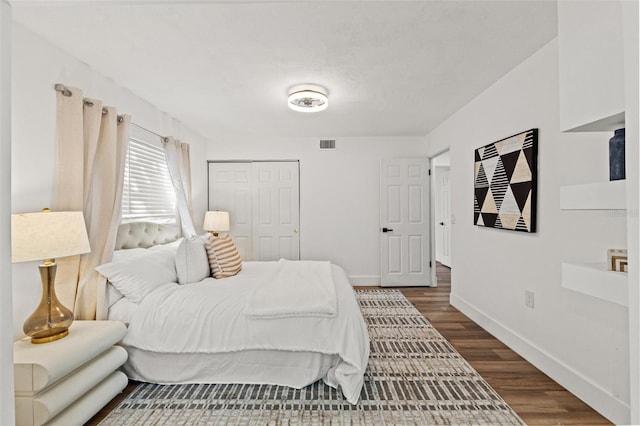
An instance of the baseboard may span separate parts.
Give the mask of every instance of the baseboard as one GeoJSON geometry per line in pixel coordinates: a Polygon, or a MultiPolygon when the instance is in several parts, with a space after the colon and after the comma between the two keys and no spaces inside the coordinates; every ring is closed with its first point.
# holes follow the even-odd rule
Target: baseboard
{"type": "Polygon", "coordinates": [[[460,311],[544,373],[561,385],[602,415],[615,424],[629,424],[630,418],[630,406],[617,399],[610,393],[558,359],[537,347],[534,343],[522,337],[484,313],[462,298],[452,293],[450,297],[450,303],[460,311]]]}
{"type": "Polygon", "coordinates": [[[348,278],[352,286],[381,286],[381,277],[379,276],[355,275],[352,275],[348,277],[348,278]]]}
{"type": "MultiPolygon", "coordinates": [[[[353,286],[375,286],[382,287],[381,282],[381,276],[353,275],[352,275],[347,277],[352,285],[353,286]]],[[[395,285],[392,287],[402,287],[421,286],[425,286],[421,284],[416,285],[395,285]]],[[[426,287],[437,287],[437,280],[435,280],[429,285],[426,287]]]]}

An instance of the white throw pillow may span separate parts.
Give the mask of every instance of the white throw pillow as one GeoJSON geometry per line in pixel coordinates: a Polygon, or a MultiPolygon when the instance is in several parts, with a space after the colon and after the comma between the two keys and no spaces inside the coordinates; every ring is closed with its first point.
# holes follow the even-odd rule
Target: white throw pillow
{"type": "Polygon", "coordinates": [[[177,277],[175,262],[175,250],[169,249],[162,250],[149,250],[145,253],[138,253],[134,256],[128,257],[101,265],[94,269],[104,276],[123,296],[139,304],[145,296],[157,288],[167,283],[177,283],[177,277]]]}
{"type": "Polygon", "coordinates": [[[179,284],[187,284],[201,281],[210,275],[209,263],[205,246],[205,241],[200,237],[185,237],[180,244],[177,249],[175,258],[175,262],[178,279],[179,284]]]}

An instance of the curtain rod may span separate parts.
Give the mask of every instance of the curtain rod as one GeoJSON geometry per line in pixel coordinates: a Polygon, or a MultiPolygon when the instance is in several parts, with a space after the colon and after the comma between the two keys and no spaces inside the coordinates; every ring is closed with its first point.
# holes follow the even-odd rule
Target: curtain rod
{"type": "MultiPolygon", "coordinates": [[[[54,89],[59,92],[66,97],[71,97],[74,93],[63,84],[57,83],[54,85],[54,89]]],[[[88,106],[92,106],[95,104],[87,98],[83,98],[83,103],[88,106]]],[[[104,107],[102,109],[102,115],[108,115],[108,109],[104,107]]],[[[123,121],[122,115],[117,115],[117,120],[119,123],[123,121]]]]}
{"type": "Polygon", "coordinates": [[[137,127],[137,128],[152,134],[159,137],[162,140],[166,142],[168,139],[168,138],[150,130],[137,124],[133,122],[129,123],[133,126],[137,127]]]}

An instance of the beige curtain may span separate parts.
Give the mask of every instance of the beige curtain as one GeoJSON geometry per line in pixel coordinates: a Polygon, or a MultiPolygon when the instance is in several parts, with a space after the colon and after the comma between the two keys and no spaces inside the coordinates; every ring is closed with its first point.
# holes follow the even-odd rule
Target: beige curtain
{"type": "Polygon", "coordinates": [[[191,196],[191,175],[189,146],[171,137],[165,137],[162,143],[164,149],[168,167],[171,177],[176,196],[177,207],[183,234],[184,236],[196,235],[196,233],[192,218],[191,196]]]}
{"type": "Polygon", "coordinates": [[[118,225],[120,221],[122,189],[130,120],[129,116],[118,116],[116,110],[110,107],[103,108],[101,101],[82,98],[82,90],[67,87],[68,91],[58,91],[57,132],[57,173],[55,210],[83,210],[92,251],[88,254],[58,263],[58,275],[56,281],[56,290],[60,289],[65,298],[62,303],[73,309],[76,319],[106,319],[106,280],[95,271],[95,267],[111,260],[118,225]]]}
{"type": "Polygon", "coordinates": [[[183,183],[187,204],[191,217],[193,217],[192,194],[191,168],[190,157],[190,147],[188,143],[182,143],[178,141],[181,150],[182,160],[181,171],[183,183]]]}

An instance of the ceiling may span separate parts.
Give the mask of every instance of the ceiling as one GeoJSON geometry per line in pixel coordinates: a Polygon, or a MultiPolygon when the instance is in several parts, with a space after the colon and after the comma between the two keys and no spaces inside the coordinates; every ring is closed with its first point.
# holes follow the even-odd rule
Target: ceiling
{"type": "Polygon", "coordinates": [[[379,136],[423,136],[557,35],[556,2],[548,0],[450,1],[182,1],[63,1],[53,2],[13,0],[13,19],[52,42],[206,137],[231,136],[294,137],[379,136]],[[285,105],[290,86],[311,82],[328,88],[329,109],[315,114],[294,112],[285,105]]]}

